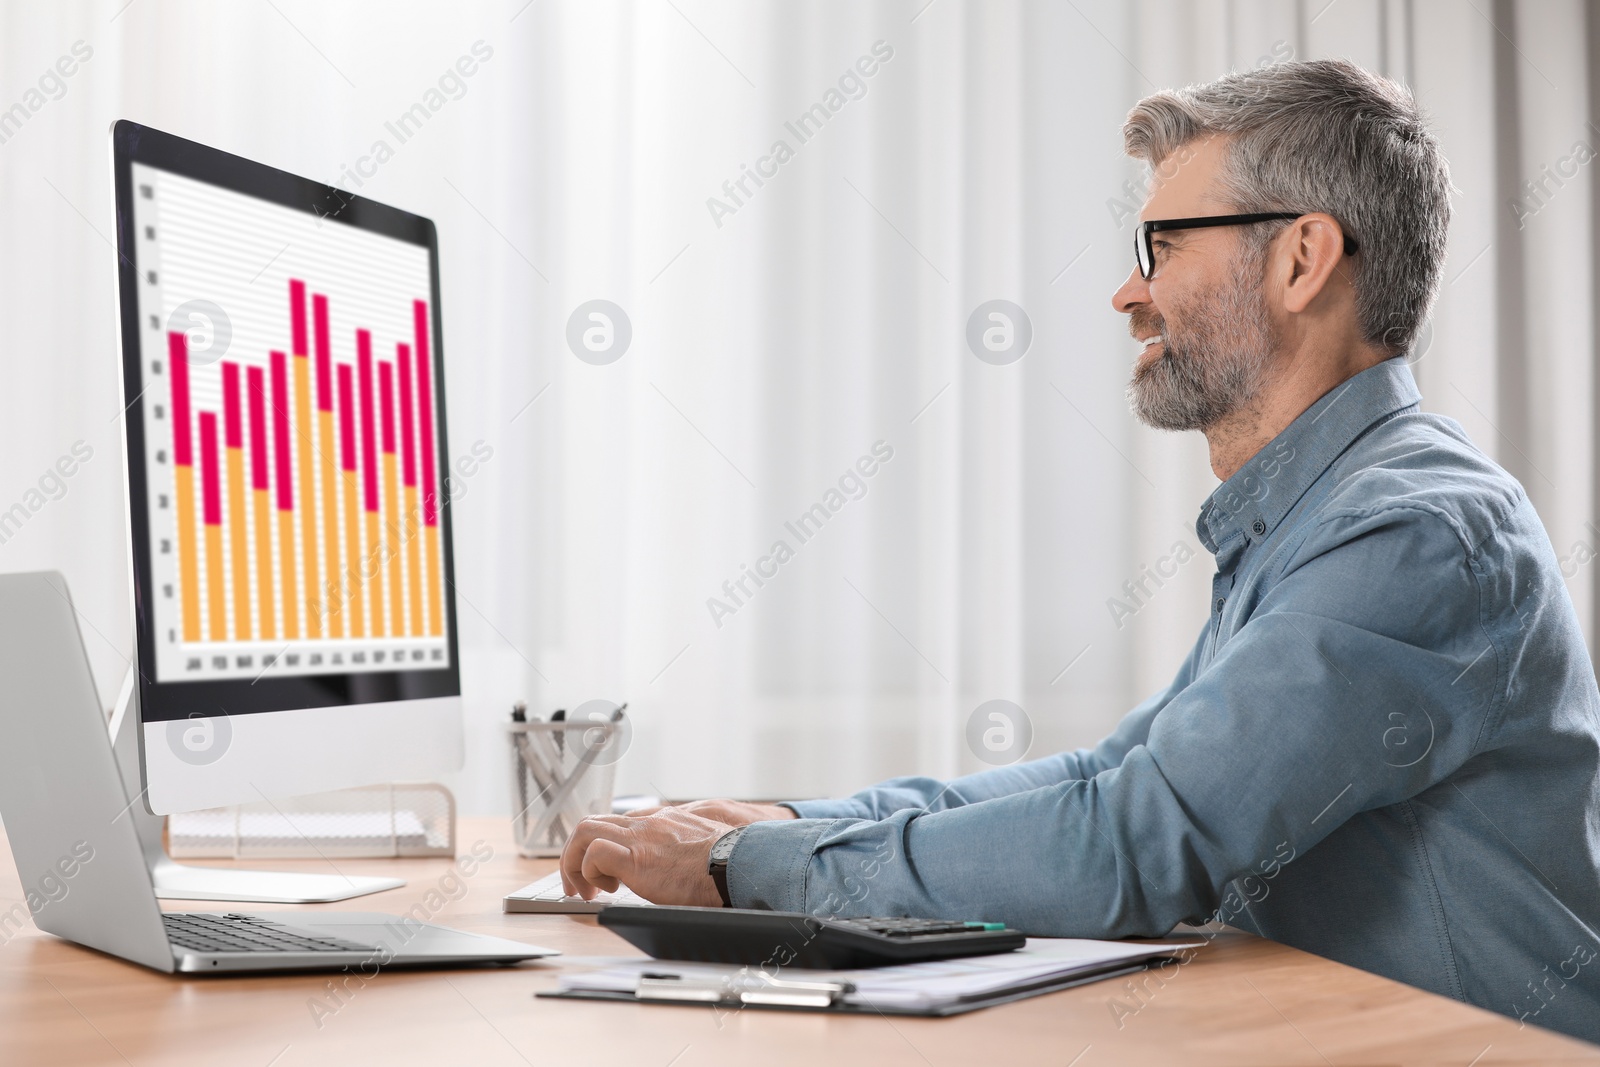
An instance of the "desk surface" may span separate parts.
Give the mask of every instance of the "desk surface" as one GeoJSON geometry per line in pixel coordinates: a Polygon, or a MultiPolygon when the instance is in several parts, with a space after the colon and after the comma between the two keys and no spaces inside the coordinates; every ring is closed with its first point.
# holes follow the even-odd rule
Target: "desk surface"
{"type": "MultiPolygon", "coordinates": [[[[0,1064],[144,1065],[471,1064],[475,1067],[584,1062],[671,1067],[865,1063],[916,1067],[994,1062],[1082,1067],[1149,1064],[1430,1064],[1481,1067],[1508,1064],[1600,1063],[1600,1049],[1235,931],[1222,932],[1192,961],[1136,998],[1122,980],[1098,983],[948,1020],[846,1017],[750,1010],[719,1014],[708,1008],[535,1000],[534,991],[550,987],[562,960],[525,964],[513,970],[389,971],[334,996],[328,975],[196,979],[160,975],[29,929],[0,944],[0,1064]]],[[[409,879],[404,888],[319,908],[403,912],[420,903],[438,922],[560,949],[567,957],[638,954],[588,917],[501,914],[501,896],[553,869],[553,862],[517,858],[503,821],[463,820],[462,852],[482,841],[495,853],[449,900],[448,860],[339,861],[345,873],[391,874],[409,879]]],[[[7,850],[0,850],[0,911],[24,898],[7,850]]],[[[249,866],[327,871],[326,863],[262,863],[249,866]]],[[[171,910],[205,910],[204,903],[165,902],[171,910]]]]}

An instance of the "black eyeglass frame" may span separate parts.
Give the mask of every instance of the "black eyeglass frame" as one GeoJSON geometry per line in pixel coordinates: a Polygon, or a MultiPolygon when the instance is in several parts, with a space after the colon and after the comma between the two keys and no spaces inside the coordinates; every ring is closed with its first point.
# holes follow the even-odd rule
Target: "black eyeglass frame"
{"type": "MultiPolygon", "coordinates": [[[[1251,224],[1270,221],[1298,219],[1306,213],[1290,212],[1267,212],[1143,221],[1139,224],[1134,234],[1136,262],[1142,278],[1147,281],[1153,276],[1155,265],[1152,236],[1155,232],[1251,224]]],[[[1359,245],[1352,236],[1344,234],[1344,254],[1353,255],[1359,251],[1359,245]]]]}

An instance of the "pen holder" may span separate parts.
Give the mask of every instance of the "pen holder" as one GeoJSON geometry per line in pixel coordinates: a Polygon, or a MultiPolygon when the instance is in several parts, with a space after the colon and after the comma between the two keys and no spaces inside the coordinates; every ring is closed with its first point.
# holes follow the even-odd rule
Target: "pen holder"
{"type": "Polygon", "coordinates": [[[577,823],[590,815],[609,813],[624,724],[620,719],[613,721],[553,721],[511,722],[506,724],[513,765],[513,832],[519,853],[524,857],[545,858],[559,856],[577,823]]]}

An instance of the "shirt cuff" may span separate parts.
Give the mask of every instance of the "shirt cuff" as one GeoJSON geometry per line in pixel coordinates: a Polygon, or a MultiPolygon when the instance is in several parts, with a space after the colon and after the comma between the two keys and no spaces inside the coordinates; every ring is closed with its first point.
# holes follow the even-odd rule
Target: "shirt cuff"
{"type": "Polygon", "coordinates": [[[825,819],[843,818],[872,819],[872,814],[861,801],[853,797],[844,797],[797,801],[783,801],[777,805],[794,811],[800,819],[825,819]]]}
{"type": "Polygon", "coordinates": [[[818,839],[834,825],[835,819],[803,819],[766,821],[749,824],[736,842],[726,868],[729,896],[733,907],[795,912],[806,912],[806,876],[818,839]]]}

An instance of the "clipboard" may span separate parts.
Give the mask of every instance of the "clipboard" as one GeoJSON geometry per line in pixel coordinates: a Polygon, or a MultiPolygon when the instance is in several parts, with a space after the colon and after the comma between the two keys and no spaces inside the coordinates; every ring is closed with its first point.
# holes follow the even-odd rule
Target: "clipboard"
{"type": "Polygon", "coordinates": [[[916,1007],[894,1004],[876,1004],[860,994],[854,982],[792,981],[735,970],[717,979],[687,978],[666,969],[641,973],[635,990],[575,989],[540,991],[534,996],[547,999],[588,1000],[709,1007],[736,1010],[747,1008],[786,1011],[814,1011],[849,1014],[936,1018],[950,1017],[1099,981],[1137,973],[1173,957],[1164,956],[1131,962],[1121,961],[1098,968],[1024,982],[980,994],[957,997],[916,1007]]]}

